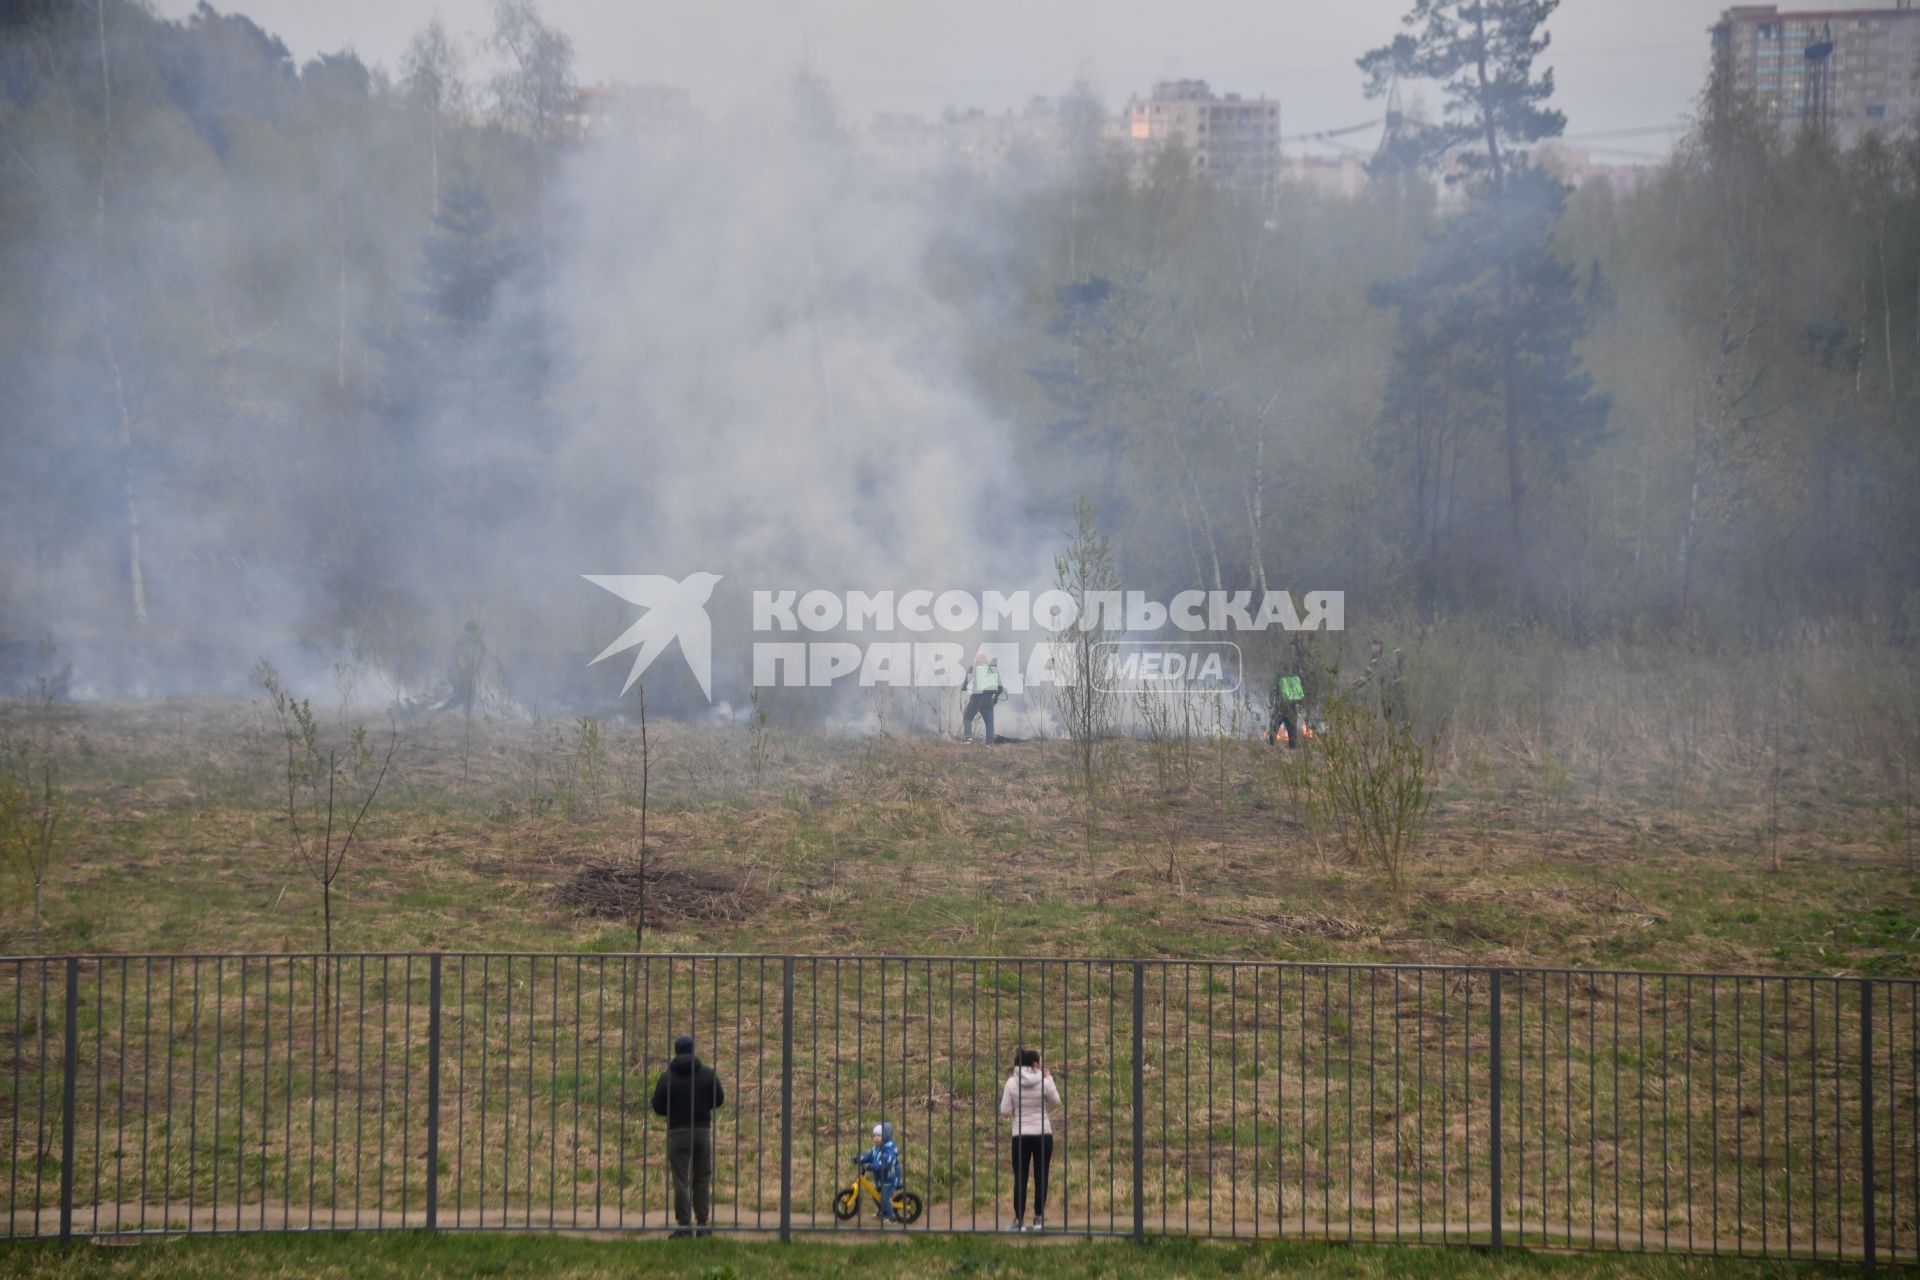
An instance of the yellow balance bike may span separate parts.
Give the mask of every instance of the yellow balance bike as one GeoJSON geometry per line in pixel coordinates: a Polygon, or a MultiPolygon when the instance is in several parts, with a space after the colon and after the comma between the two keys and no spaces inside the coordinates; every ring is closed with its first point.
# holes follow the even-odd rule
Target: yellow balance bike
{"type": "Polygon", "coordinates": [[[863,1192],[880,1211],[883,1219],[892,1219],[906,1226],[916,1222],[923,1212],[923,1202],[917,1194],[903,1189],[893,1193],[890,1204],[883,1203],[880,1191],[865,1168],[861,1166],[851,1184],[841,1189],[834,1198],[833,1208],[836,1219],[843,1221],[851,1220],[859,1213],[863,1192]]]}

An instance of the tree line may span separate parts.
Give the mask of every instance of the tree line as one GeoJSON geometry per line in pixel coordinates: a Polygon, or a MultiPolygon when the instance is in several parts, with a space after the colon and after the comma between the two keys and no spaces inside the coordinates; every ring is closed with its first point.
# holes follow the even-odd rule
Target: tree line
{"type": "MultiPolygon", "coordinates": [[[[1709,646],[1779,641],[1838,627],[1905,644],[1920,617],[1920,140],[1872,137],[1850,150],[1767,127],[1723,66],[1709,69],[1693,129],[1655,176],[1631,194],[1562,184],[1533,154],[1564,128],[1544,70],[1553,0],[1414,0],[1407,24],[1355,67],[1370,89],[1437,84],[1434,113],[1394,111],[1365,193],[1348,201],[1285,185],[1269,198],[1211,185],[1176,144],[1141,166],[1101,143],[1099,97],[1081,85],[1069,98],[1067,146],[1012,158],[998,177],[930,176],[950,227],[925,258],[928,296],[963,321],[953,365],[1005,428],[1006,481],[1035,529],[1059,528],[1086,498],[1128,583],[1148,590],[1345,588],[1351,617],[1423,626],[1468,614],[1582,643],[1680,637],[1709,646]]],[[[209,613],[275,615],[313,650],[443,643],[464,621],[426,596],[422,580],[485,577],[466,532],[527,495],[525,471],[569,429],[569,354],[553,335],[566,230],[551,201],[558,172],[578,147],[571,43],[529,0],[499,0],[484,48],[464,48],[436,20],[390,72],[343,52],[297,62],[270,32],[208,5],[172,22],[129,0],[24,0],[0,21],[0,684],[22,683],[43,636],[101,635],[243,677],[258,649],[229,652],[203,629],[209,613]],[[434,574],[395,571],[403,540],[434,574]]],[[[800,77],[791,114],[811,145],[847,137],[826,85],[800,77]]]]}

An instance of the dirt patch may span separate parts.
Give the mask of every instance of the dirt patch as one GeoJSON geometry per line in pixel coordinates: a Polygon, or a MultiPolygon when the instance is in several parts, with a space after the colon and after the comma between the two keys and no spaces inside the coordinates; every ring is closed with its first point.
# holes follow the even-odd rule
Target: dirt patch
{"type": "Polygon", "coordinates": [[[754,914],[763,904],[763,896],[723,870],[672,864],[649,865],[645,870],[644,885],[640,867],[630,863],[599,863],[578,871],[555,887],[555,902],[571,910],[576,916],[630,922],[644,904],[646,924],[659,925],[675,920],[710,922],[738,922],[754,914]]]}

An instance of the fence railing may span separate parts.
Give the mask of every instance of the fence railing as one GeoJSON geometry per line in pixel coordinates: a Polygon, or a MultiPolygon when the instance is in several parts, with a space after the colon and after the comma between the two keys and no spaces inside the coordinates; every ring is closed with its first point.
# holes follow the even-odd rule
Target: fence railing
{"type": "Polygon", "coordinates": [[[674,1226],[663,1126],[648,1104],[677,1034],[692,1034],[726,1091],[715,1121],[714,1229],[774,1233],[882,1230],[869,1216],[838,1222],[831,1204],[875,1121],[895,1125],[907,1184],[928,1206],[908,1231],[990,1232],[1012,1223],[1008,1127],[997,1108],[1016,1047],[1039,1048],[1062,1094],[1046,1220],[1050,1230],[1092,1235],[1197,1234],[1905,1260],[1920,1258],[1920,1005],[1913,981],[1370,965],[974,958],[496,954],[27,957],[0,961],[0,1128],[10,1145],[0,1194],[7,1237],[402,1228],[660,1230],[674,1226]]]}

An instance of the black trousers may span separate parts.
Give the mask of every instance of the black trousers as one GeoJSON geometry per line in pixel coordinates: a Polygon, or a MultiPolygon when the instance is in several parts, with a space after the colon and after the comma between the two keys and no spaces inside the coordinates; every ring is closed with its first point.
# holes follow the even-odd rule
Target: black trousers
{"type": "Polygon", "coordinates": [[[1300,739],[1300,703],[1287,702],[1274,705],[1271,711],[1267,737],[1271,746],[1280,734],[1284,729],[1289,749],[1297,747],[1300,739]]]}
{"type": "Polygon", "coordinates": [[[965,709],[963,719],[963,736],[971,737],[973,722],[977,716],[983,719],[986,739],[989,744],[996,742],[994,723],[997,692],[971,694],[965,709]]]}
{"type": "Polygon", "coordinates": [[[1033,1176],[1034,1217],[1044,1217],[1047,1198],[1050,1163],[1053,1153],[1054,1139],[1052,1134],[1016,1135],[1011,1142],[1014,1180],[1014,1205],[1016,1218],[1024,1218],[1027,1202],[1029,1169],[1033,1176]]]}
{"type": "Polygon", "coordinates": [[[711,1129],[671,1130],[667,1135],[667,1156],[672,1186],[675,1220],[679,1226],[706,1225],[709,1220],[710,1199],[714,1168],[714,1143],[711,1129]]]}

